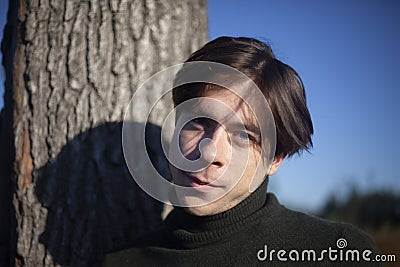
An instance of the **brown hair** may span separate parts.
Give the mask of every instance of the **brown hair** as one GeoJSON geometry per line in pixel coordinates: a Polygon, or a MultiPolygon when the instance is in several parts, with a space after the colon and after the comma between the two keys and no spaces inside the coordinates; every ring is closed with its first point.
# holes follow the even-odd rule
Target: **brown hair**
{"type": "MultiPolygon", "coordinates": [[[[202,61],[206,61],[215,62],[227,65],[238,70],[246,75],[255,82],[262,92],[268,102],[275,120],[277,136],[277,145],[275,155],[283,155],[290,156],[303,150],[308,150],[312,145],[311,135],[313,134],[313,127],[310,114],[307,107],[305,91],[302,80],[298,74],[293,68],[277,59],[268,45],[254,38],[238,37],[220,37],[211,41],[195,52],[185,62],[202,61]]],[[[175,87],[172,92],[174,105],[176,106],[189,99],[200,96],[206,87],[205,84],[196,83],[175,87]]]]}

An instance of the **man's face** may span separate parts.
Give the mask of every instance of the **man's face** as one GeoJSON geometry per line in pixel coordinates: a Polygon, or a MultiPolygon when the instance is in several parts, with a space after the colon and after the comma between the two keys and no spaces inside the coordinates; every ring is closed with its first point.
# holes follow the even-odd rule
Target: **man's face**
{"type": "Polygon", "coordinates": [[[256,171],[261,155],[260,128],[248,106],[234,93],[225,89],[204,93],[193,109],[194,114],[199,114],[197,118],[185,123],[179,135],[179,145],[182,153],[186,159],[194,161],[200,158],[208,163],[205,168],[194,171],[183,171],[171,165],[171,171],[174,183],[181,186],[190,187],[198,192],[197,197],[206,199],[213,195],[218,195],[222,196],[211,202],[200,206],[190,206],[186,208],[188,212],[200,216],[216,214],[227,210],[235,206],[250,194],[249,187],[253,179],[259,184],[268,172],[264,166],[261,170],[256,171]],[[210,98],[212,101],[205,100],[210,98]]]}

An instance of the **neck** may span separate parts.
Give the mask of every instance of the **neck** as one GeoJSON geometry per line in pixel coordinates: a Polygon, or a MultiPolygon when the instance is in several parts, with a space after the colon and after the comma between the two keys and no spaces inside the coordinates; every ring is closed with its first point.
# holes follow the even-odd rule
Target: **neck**
{"type": "Polygon", "coordinates": [[[266,201],[266,194],[268,182],[268,176],[259,187],[246,198],[240,202],[234,204],[231,208],[221,212],[202,216],[188,212],[186,208],[175,207],[173,211],[167,216],[166,221],[167,224],[175,227],[189,229],[193,229],[199,227],[203,228],[223,226],[227,223],[229,224],[243,220],[261,208],[262,208],[266,201]]]}

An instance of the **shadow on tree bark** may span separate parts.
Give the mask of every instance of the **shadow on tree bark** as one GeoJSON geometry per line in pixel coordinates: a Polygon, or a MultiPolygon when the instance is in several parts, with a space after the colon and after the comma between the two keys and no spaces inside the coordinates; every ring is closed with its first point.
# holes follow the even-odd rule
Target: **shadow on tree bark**
{"type": "MultiPolygon", "coordinates": [[[[41,213],[47,213],[47,218],[39,242],[43,244],[45,249],[38,253],[43,253],[44,265],[55,264],[77,266],[98,266],[105,252],[121,249],[126,247],[137,238],[147,232],[158,228],[162,224],[161,216],[163,205],[143,192],[133,180],[126,166],[122,151],[121,135],[122,123],[108,123],[79,134],[64,146],[58,156],[36,172],[37,181],[35,192],[43,208],[39,209],[41,213]]],[[[146,143],[150,157],[164,177],[169,175],[167,162],[161,150],[161,128],[152,124],[146,124],[146,143]]]]}

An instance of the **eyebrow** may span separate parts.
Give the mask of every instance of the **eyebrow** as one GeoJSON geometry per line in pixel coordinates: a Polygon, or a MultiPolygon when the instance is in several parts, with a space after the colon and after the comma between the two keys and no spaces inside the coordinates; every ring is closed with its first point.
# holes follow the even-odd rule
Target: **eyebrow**
{"type": "Polygon", "coordinates": [[[243,123],[235,122],[228,126],[235,128],[243,128],[243,125],[246,130],[254,133],[255,134],[260,135],[260,131],[259,127],[258,127],[252,123],[251,124],[247,123],[243,123]]]}

